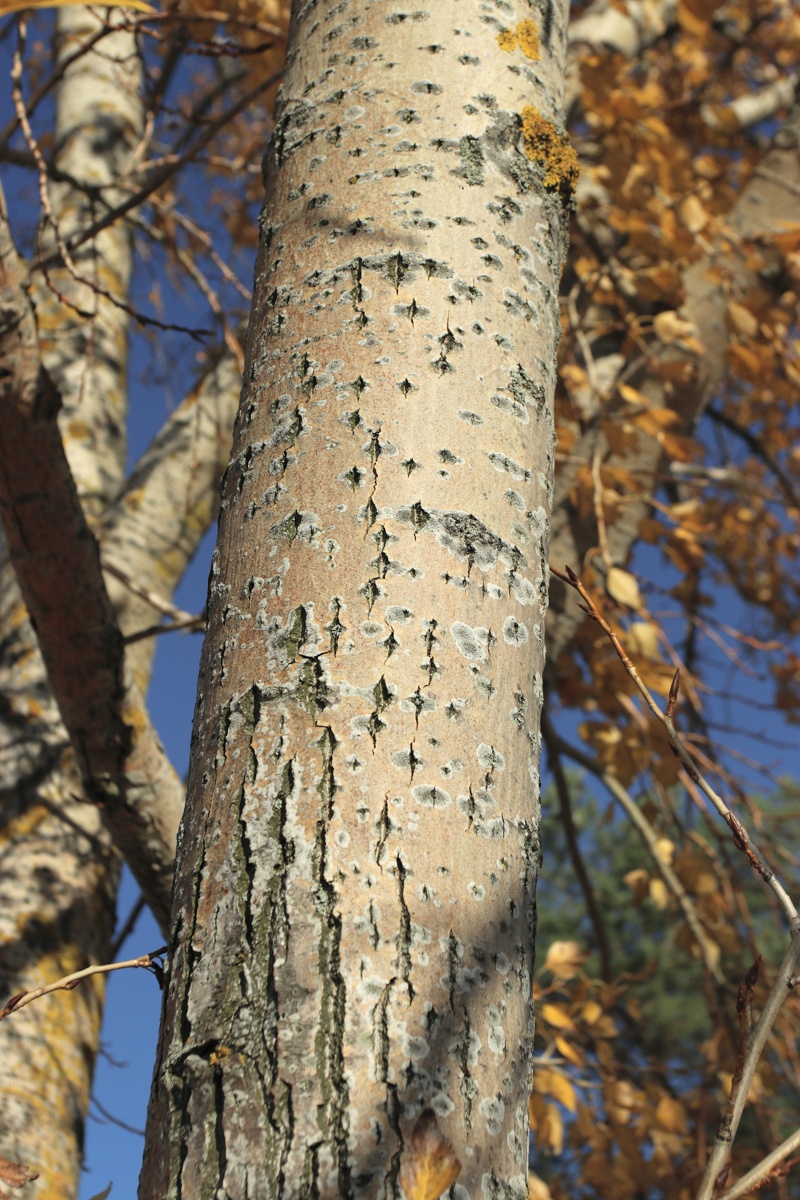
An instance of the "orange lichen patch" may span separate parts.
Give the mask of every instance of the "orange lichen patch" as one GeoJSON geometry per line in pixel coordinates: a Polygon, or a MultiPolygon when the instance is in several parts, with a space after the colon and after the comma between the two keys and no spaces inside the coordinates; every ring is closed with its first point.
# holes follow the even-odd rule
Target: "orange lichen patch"
{"type": "Polygon", "coordinates": [[[501,49],[507,52],[511,52],[519,47],[528,59],[540,60],[540,39],[537,25],[533,20],[527,19],[518,24],[516,30],[504,30],[497,36],[497,42],[501,49]]]}
{"type": "Polygon", "coordinates": [[[534,60],[540,60],[540,40],[537,24],[532,20],[528,19],[519,23],[516,32],[516,36],[519,47],[528,58],[534,60]]]}
{"type": "Polygon", "coordinates": [[[0,843],[13,842],[31,835],[50,815],[50,809],[43,805],[33,804],[22,813],[5,823],[0,830],[0,843]]]}
{"type": "Polygon", "coordinates": [[[527,157],[544,168],[544,183],[547,188],[558,189],[566,203],[574,193],[579,174],[579,164],[577,155],[566,134],[558,130],[554,124],[545,118],[533,106],[526,106],[521,113],[524,150],[527,157]]]}
{"type": "Polygon", "coordinates": [[[84,441],[89,439],[90,433],[89,427],[85,421],[78,419],[71,419],[68,423],[65,431],[65,436],[77,440],[84,441]]]}

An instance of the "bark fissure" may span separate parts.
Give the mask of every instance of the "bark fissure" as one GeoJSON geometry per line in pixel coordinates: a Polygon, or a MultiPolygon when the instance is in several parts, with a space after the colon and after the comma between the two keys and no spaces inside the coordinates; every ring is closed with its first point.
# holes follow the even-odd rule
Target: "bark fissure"
{"type": "MultiPolygon", "coordinates": [[[[536,748],[519,731],[517,694],[530,699],[543,669],[542,641],[552,463],[553,358],[559,321],[556,299],[562,241],[558,202],[529,181],[522,193],[511,182],[526,88],[502,58],[487,101],[485,67],[457,61],[451,0],[427,11],[430,39],[455,66],[428,82],[415,19],[388,25],[382,7],[354,0],[347,7],[367,41],[325,40],[333,4],[321,1],[294,12],[296,34],[269,162],[244,393],[224,496],[209,598],[209,632],[198,697],[195,753],[182,854],[198,856],[198,839],[208,842],[204,886],[192,896],[189,867],[178,866],[176,908],[201,907],[208,955],[238,953],[256,1005],[256,959],[270,961],[278,1063],[264,1071],[265,1095],[292,1088],[292,1137],[259,1190],[270,1195],[278,1168],[285,1196],[397,1196],[410,1116],[432,1106],[466,1166],[459,1184],[477,1200],[496,1176],[507,1200],[526,1194],[525,1055],[509,1053],[499,1067],[495,1045],[518,1046],[530,1021],[530,912],[534,879],[519,835],[538,820],[536,748]],[[281,873],[287,939],[254,921],[251,934],[218,884],[230,859],[231,806],[247,825],[248,906],[263,910],[272,872],[281,873]],[[246,692],[257,678],[261,709],[248,723],[234,703],[214,787],[201,770],[225,702],[246,692]],[[283,838],[294,847],[290,862],[267,823],[279,792],[284,794],[283,838]],[[365,90],[367,71],[383,76],[391,35],[391,74],[365,90]],[[482,180],[452,174],[468,160],[482,180]],[[279,783],[287,761],[292,762],[290,785],[279,783]],[[219,827],[200,817],[208,805],[219,827]]],[[[218,1024],[218,1001],[201,956],[191,989],[194,1038],[218,1024]]],[[[169,1166],[155,1154],[142,1182],[145,1200],[170,1200],[169,1166]]],[[[458,10],[484,62],[499,50],[477,14],[458,10]]],[[[552,117],[560,65],[548,57],[536,105],[552,117]]],[[[156,1086],[152,1120],[170,1125],[169,1103],[156,1086]]],[[[233,1067],[224,1059],[223,1087],[233,1089],[233,1067]]],[[[260,1100],[274,1132],[277,1109],[260,1100]]],[[[229,1139],[227,1188],[235,1180],[229,1139]]]]}

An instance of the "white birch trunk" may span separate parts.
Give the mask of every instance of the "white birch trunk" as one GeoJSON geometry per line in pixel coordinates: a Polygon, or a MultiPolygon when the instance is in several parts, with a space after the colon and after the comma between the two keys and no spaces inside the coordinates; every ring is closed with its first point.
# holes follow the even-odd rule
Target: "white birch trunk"
{"type": "Polygon", "coordinates": [[[413,1117],[429,1105],[462,1162],[456,1197],[525,1197],[532,1025],[531,992],[538,843],[538,758],[554,434],[552,405],[564,219],[556,176],[559,140],[537,169],[523,151],[521,116],[527,105],[558,122],[563,89],[566,13],[557,5],[541,28],[541,59],[499,47],[497,35],[539,12],[519,3],[475,6],[444,0],[414,12],[377,2],[297,4],[270,163],[245,379],[210,586],[210,620],[199,685],[188,805],[179,853],[168,993],[149,1120],[141,1199],[396,1195],[413,1117]]]}

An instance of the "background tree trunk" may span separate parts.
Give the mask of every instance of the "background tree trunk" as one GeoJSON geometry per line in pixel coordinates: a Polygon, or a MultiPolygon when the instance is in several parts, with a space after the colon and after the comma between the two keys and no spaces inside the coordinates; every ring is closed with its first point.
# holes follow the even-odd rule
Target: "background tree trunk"
{"type": "Polygon", "coordinates": [[[571,170],[569,152],[557,129],[563,93],[566,12],[556,5],[539,49],[509,33],[509,19],[442,0],[427,11],[397,13],[363,2],[297,4],[270,159],[245,377],[210,584],[209,628],[200,675],[187,809],[179,851],[168,991],[148,1127],[141,1197],[396,1195],[411,1122],[424,1106],[432,1106],[463,1165],[456,1196],[526,1196],[535,879],[538,865],[538,756],[554,436],[552,402],[559,319],[557,298],[571,170]],[[541,131],[538,147],[523,137],[524,119],[541,131]]]}

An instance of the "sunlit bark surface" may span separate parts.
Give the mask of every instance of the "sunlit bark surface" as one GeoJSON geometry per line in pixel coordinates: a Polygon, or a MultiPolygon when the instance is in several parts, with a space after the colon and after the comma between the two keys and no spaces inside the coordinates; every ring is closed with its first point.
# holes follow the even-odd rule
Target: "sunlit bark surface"
{"type": "Polygon", "coordinates": [[[463,1164],[456,1196],[525,1196],[535,882],[538,864],[538,754],[554,437],[552,403],[564,219],[557,185],[549,194],[522,148],[521,113],[526,104],[557,121],[563,88],[565,14],[557,8],[537,59],[497,45],[513,14],[445,2],[411,13],[364,2],[298,4],[270,161],[246,373],[210,586],[210,623],[199,683],[188,809],[180,847],[169,990],[148,1128],[141,1197],[395,1196],[410,1121],[431,1105],[463,1164]]]}

